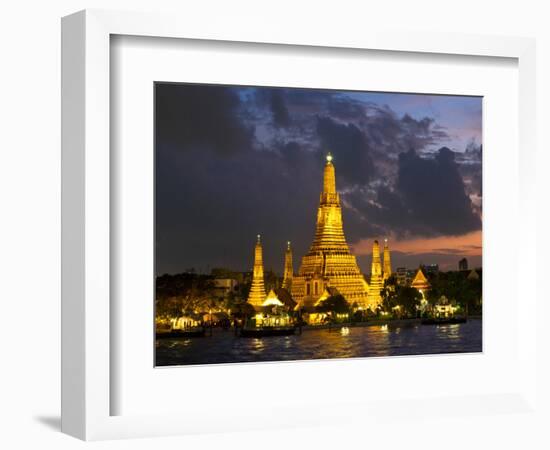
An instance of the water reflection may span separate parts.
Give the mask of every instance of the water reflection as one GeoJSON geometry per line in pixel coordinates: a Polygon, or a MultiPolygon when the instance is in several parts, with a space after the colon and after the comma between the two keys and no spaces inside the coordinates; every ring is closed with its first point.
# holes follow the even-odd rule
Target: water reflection
{"type": "Polygon", "coordinates": [[[471,320],[464,324],[399,326],[388,325],[364,327],[350,327],[346,333],[339,329],[330,331],[326,329],[304,331],[302,335],[247,339],[234,336],[232,331],[214,330],[213,336],[205,338],[162,340],[156,342],[156,355],[157,365],[173,365],[292,360],[336,358],[425,354],[463,352],[478,352],[482,350],[482,325],[480,320],[471,320]]]}

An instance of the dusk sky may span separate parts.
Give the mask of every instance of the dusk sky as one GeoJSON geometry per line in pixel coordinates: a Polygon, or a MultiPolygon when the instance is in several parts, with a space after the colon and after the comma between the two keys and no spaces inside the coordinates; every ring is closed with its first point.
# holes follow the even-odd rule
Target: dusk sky
{"type": "Polygon", "coordinates": [[[349,245],[364,273],[370,274],[372,240],[388,238],[394,267],[416,268],[420,264],[438,263],[443,270],[456,269],[459,259],[466,256],[471,266],[481,267],[482,187],[482,97],[468,97],[302,89],[156,83],[156,274],[183,272],[193,267],[197,272],[209,272],[212,267],[225,267],[237,270],[252,270],[253,249],[257,233],[262,235],[265,268],[281,273],[286,242],[292,242],[296,272],[313,239],[326,152],[332,152],[338,190],[341,196],[345,234],[349,245]]]}

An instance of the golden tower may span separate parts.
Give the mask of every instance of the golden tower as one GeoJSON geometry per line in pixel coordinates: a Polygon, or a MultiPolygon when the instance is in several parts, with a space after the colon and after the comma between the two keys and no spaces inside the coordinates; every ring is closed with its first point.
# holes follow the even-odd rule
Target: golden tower
{"type": "Polygon", "coordinates": [[[327,287],[333,287],[351,303],[364,308],[368,307],[367,295],[368,291],[368,286],[357,264],[355,256],[351,254],[344,235],[341,209],[339,195],[336,190],[335,169],[332,163],[332,157],[329,152],[324,170],[323,185],[317,216],[316,230],[314,239],[309,251],[302,259],[298,275],[294,277],[291,290],[293,299],[297,302],[300,307],[315,305],[327,287]]]}
{"type": "Polygon", "coordinates": [[[380,292],[383,286],[382,267],[380,257],[380,251],[379,244],[376,239],[373,244],[371,274],[369,289],[368,298],[369,305],[376,305],[380,304],[381,300],[380,292]]]}
{"type": "Polygon", "coordinates": [[[260,239],[260,234],[257,237],[257,242],[255,246],[254,261],[253,274],[252,283],[248,298],[248,303],[249,303],[256,308],[261,307],[266,297],[264,282],[263,256],[262,251],[262,247],[260,239]]]}
{"type": "Polygon", "coordinates": [[[384,246],[383,273],[383,279],[384,281],[388,279],[391,275],[392,273],[391,262],[390,253],[388,245],[388,241],[386,238],[384,242],[384,246]]]}
{"type": "Polygon", "coordinates": [[[293,275],[293,262],[291,246],[290,240],[287,244],[287,248],[285,254],[284,274],[282,287],[289,291],[291,290],[293,275]]]}

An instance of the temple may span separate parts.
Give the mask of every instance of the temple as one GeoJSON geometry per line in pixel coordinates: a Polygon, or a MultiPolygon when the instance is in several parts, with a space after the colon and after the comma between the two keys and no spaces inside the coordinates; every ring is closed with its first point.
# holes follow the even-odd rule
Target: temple
{"type": "Polygon", "coordinates": [[[388,241],[389,240],[385,239],[384,244],[383,265],[383,279],[384,281],[388,279],[391,275],[392,273],[391,260],[390,253],[388,245],[388,241]]]}
{"type": "Polygon", "coordinates": [[[287,244],[287,248],[285,253],[284,272],[282,287],[289,291],[291,290],[293,275],[293,260],[292,255],[291,244],[289,241],[287,244]]]}
{"type": "Polygon", "coordinates": [[[423,272],[421,268],[419,268],[411,284],[411,287],[416,288],[422,295],[423,299],[425,299],[425,295],[428,290],[429,290],[431,286],[423,272]]]}
{"type": "Polygon", "coordinates": [[[248,298],[248,303],[249,303],[256,308],[260,308],[266,299],[266,295],[264,283],[264,277],[263,260],[262,247],[260,237],[258,234],[257,238],[257,242],[255,246],[254,259],[253,275],[251,287],[248,298]]]}
{"type": "Polygon", "coordinates": [[[381,300],[380,292],[383,286],[382,267],[380,257],[380,251],[379,244],[376,239],[373,244],[372,257],[371,271],[371,275],[368,294],[368,305],[376,305],[380,304],[381,300]]]}
{"type": "Polygon", "coordinates": [[[298,273],[293,279],[291,289],[292,297],[298,304],[298,308],[315,305],[328,287],[334,288],[352,305],[365,309],[369,307],[374,310],[380,300],[370,301],[368,297],[368,286],[357,264],[355,256],[351,254],[344,235],[341,206],[339,195],[336,190],[335,169],[332,163],[332,156],[328,154],[324,169],[323,186],[318,209],[315,236],[309,251],[302,259],[298,273]]]}

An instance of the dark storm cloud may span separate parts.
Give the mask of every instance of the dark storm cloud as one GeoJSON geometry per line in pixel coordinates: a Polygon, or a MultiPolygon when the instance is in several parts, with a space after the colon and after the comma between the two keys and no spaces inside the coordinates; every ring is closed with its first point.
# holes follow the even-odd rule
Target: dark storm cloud
{"type": "Polygon", "coordinates": [[[270,91],[270,106],[274,123],[276,127],[285,127],[289,126],[291,122],[288,109],[282,93],[282,91],[274,89],[270,91]]]}
{"type": "Polygon", "coordinates": [[[400,117],[388,107],[381,107],[377,105],[370,105],[367,110],[367,115],[368,119],[364,122],[365,133],[372,143],[375,150],[381,155],[396,155],[409,150],[413,149],[422,151],[437,143],[440,143],[450,138],[444,128],[436,125],[433,118],[425,117],[420,119],[416,119],[407,114],[400,117]]]}
{"type": "Polygon", "coordinates": [[[481,220],[474,210],[471,200],[466,194],[466,189],[452,151],[443,146],[433,157],[421,157],[413,150],[399,154],[397,182],[393,190],[381,185],[377,190],[373,200],[369,200],[368,196],[360,191],[351,193],[345,197],[360,213],[375,223],[383,224],[387,234],[394,233],[399,237],[418,236],[432,237],[446,235],[461,235],[481,228],[481,220]]]}
{"type": "Polygon", "coordinates": [[[155,117],[156,135],[160,140],[162,144],[169,144],[180,151],[186,151],[192,149],[206,149],[225,154],[235,153],[249,147],[253,136],[253,129],[243,123],[239,116],[243,113],[240,109],[241,103],[236,90],[224,86],[181,84],[157,84],[155,89],[156,101],[155,117]]]}
{"type": "Polygon", "coordinates": [[[261,234],[264,245],[264,259],[266,269],[282,270],[286,241],[290,239],[297,254],[305,253],[314,232],[316,209],[322,176],[322,163],[316,160],[317,155],[305,152],[295,143],[289,143],[279,152],[248,148],[239,153],[221,157],[213,150],[192,149],[183,153],[166,145],[158,152],[156,169],[157,185],[156,198],[157,250],[157,273],[178,272],[192,267],[201,272],[209,271],[214,266],[230,267],[237,270],[251,270],[253,262],[253,249],[257,233],[261,234]]]}
{"type": "Polygon", "coordinates": [[[340,96],[331,96],[328,100],[328,114],[332,117],[346,121],[357,121],[365,116],[365,106],[348,98],[340,96]]]}
{"type": "Polygon", "coordinates": [[[363,133],[355,124],[341,124],[328,117],[317,117],[317,130],[321,143],[321,148],[326,151],[330,150],[333,154],[337,155],[338,169],[341,180],[346,181],[350,184],[363,184],[369,181],[374,172],[374,167],[370,153],[369,146],[363,133]]]}
{"type": "Polygon", "coordinates": [[[338,188],[341,193],[345,231],[349,242],[390,235],[426,237],[465,233],[480,228],[480,218],[472,208],[469,196],[480,195],[481,165],[480,149],[473,148],[457,157],[446,148],[434,153],[433,146],[449,139],[448,131],[430,117],[414,117],[408,114],[398,115],[389,107],[333,91],[275,88],[252,88],[219,86],[158,84],[156,88],[156,248],[157,273],[176,272],[192,267],[203,272],[220,265],[242,270],[251,269],[253,247],[256,234],[263,234],[265,267],[281,271],[286,240],[293,241],[296,260],[307,251],[313,237],[325,153],[329,150],[334,154],[338,188]]]}
{"type": "Polygon", "coordinates": [[[397,186],[411,214],[417,221],[421,221],[427,224],[437,233],[450,235],[458,235],[482,228],[480,218],[473,212],[471,202],[466,193],[464,183],[459,173],[458,166],[454,159],[454,152],[443,146],[433,159],[420,158],[414,151],[401,154],[399,160],[399,173],[397,186]]]}

